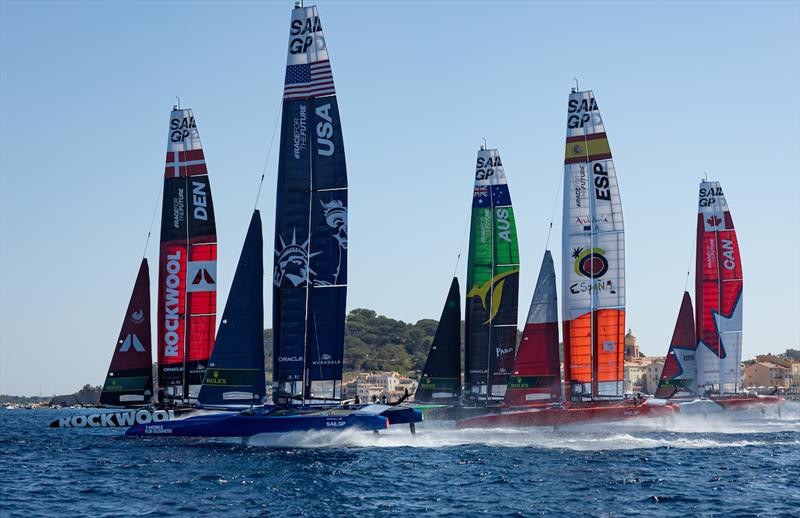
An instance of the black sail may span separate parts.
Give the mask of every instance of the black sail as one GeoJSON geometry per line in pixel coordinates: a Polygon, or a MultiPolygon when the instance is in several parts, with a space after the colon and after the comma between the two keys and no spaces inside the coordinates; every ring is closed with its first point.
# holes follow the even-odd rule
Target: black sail
{"type": "Polygon", "coordinates": [[[203,405],[246,405],[263,403],[265,394],[264,357],[263,331],[264,327],[263,302],[263,241],[260,214],[256,209],[251,219],[214,346],[198,397],[198,402],[203,405]]]}
{"type": "Polygon", "coordinates": [[[347,278],[347,179],[341,127],[330,62],[316,6],[294,8],[291,17],[282,119],[276,205],[275,251],[273,278],[273,399],[277,404],[292,401],[328,401],[341,399],[342,362],[344,343],[347,278]]]}
{"type": "Polygon", "coordinates": [[[461,392],[460,356],[461,342],[461,321],[460,292],[458,280],[454,276],[447,297],[415,396],[415,400],[419,402],[443,402],[460,398],[461,392]]]}

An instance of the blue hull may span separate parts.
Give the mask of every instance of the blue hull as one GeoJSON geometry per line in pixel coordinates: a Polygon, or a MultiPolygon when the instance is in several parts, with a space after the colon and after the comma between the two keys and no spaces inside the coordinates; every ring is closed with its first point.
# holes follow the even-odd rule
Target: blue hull
{"type": "Polygon", "coordinates": [[[318,415],[219,414],[164,422],[136,425],[129,428],[126,432],[126,436],[174,436],[197,437],[246,437],[266,433],[281,433],[311,431],[353,429],[371,431],[387,430],[388,426],[388,419],[382,416],[353,414],[340,416],[318,415]]]}

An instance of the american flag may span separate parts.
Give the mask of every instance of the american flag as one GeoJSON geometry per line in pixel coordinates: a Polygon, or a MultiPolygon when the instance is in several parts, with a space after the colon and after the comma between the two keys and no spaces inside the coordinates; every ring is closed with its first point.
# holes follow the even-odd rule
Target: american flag
{"type": "Polygon", "coordinates": [[[335,91],[331,68],[329,60],[325,60],[308,64],[287,66],[284,93],[284,99],[304,99],[329,95],[335,95],[335,91]]]}

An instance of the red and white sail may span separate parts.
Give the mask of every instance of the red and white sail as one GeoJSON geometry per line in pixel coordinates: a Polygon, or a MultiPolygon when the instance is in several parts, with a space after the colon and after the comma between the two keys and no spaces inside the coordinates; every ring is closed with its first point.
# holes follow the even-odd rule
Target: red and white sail
{"type": "Polygon", "coordinates": [[[159,375],[159,391],[161,398],[186,401],[197,397],[214,342],[215,332],[217,278],[216,271],[217,245],[214,212],[208,174],[201,142],[192,110],[175,108],[171,113],[169,125],[163,198],[159,270],[157,332],[159,375]]]}
{"type": "Polygon", "coordinates": [[[569,95],[565,156],[562,251],[562,310],[565,365],[565,395],[569,401],[623,398],[624,331],[625,327],[625,257],[623,216],[615,169],[606,133],[594,95],[591,91],[574,91],[569,95]]]}
{"type": "Polygon", "coordinates": [[[525,406],[552,402],[561,400],[561,387],[556,280],[553,259],[548,249],[543,259],[522,337],[504,398],[504,405],[509,406],[525,406]]]}
{"type": "Polygon", "coordinates": [[[742,349],[742,295],[743,283],[741,261],[736,233],[728,206],[719,182],[702,181],[699,190],[696,265],[696,318],[698,384],[702,392],[734,393],[739,389],[742,349]]]}
{"type": "Polygon", "coordinates": [[[697,347],[692,302],[689,293],[685,291],[672,337],[668,353],[666,357],[655,396],[662,399],[694,397],[698,392],[697,383],[697,366],[696,361],[697,347]]]}

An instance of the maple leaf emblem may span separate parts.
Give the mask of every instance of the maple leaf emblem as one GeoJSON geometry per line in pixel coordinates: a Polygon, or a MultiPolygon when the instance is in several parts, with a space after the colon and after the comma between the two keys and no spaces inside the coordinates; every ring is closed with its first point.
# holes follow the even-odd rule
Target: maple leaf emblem
{"type": "Polygon", "coordinates": [[[716,227],[717,226],[721,223],[721,219],[717,216],[716,215],[712,215],[711,217],[707,219],[707,223],[712,227],[716,227]]]}

